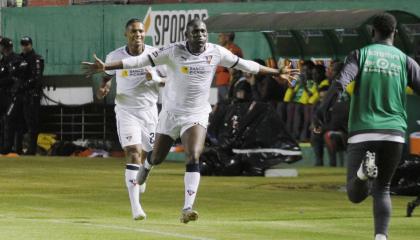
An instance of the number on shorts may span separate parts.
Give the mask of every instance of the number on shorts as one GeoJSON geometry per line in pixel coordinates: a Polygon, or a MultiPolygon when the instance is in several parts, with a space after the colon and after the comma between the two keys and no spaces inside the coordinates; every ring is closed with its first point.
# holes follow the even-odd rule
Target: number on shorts
{"type": "Polygon", "coordinates": [[[150,144],[154,144],[155,140],[155,133],[150,133],[150,137],[149,141],[150,139],[150,144]]]}

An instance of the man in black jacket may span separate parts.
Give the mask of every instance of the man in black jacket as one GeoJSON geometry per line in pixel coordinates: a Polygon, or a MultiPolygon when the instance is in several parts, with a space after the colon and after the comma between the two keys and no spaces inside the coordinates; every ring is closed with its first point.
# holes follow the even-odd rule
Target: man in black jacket
{"type": "MultiPolygon", "coordinates": [[[[44,66],[44,59],[34,51],[32,44],[32,39],[29,37],[23,37],[20,42],[22,51],[21,56],[28,64],[28,66],[24,74],[24,81],[20,95],[22,104],[19,110],[23,115],[30,139],[29,147],[25,155],[35,155],[37,146],[37,142],[39,119],[40,100],[41,100],[43,84],[42,81],[44,66]]],[[[17,151],[21,151],[21,135],[17,138],[20,140],[17,145],[17,151]]]]}
{"type": "Polygon", "coordinates": [[[3,38],[0,42],[0,50],[3,57],[0,62],[0,85],[1,111],[3,134],[2,132],[3,142],[1,152],[3,155],[11,152],[13,147],[16,127],[13,116],[16,95],[23,82],[23,74],[28,65],[21,56],[13,51],[13,44],[11,40],[7,38],[3,38]]]}

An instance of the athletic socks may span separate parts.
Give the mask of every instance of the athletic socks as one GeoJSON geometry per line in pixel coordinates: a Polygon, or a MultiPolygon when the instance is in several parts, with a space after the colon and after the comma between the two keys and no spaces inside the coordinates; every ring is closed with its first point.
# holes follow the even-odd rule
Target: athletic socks
{"type": "Polygon", "coordinates": [[[131,203],[132,214],[134,218],[138,216],[142,211],[140,203],[140,188],[136,181],[137,174],[139,170],[140,165],[136,164],[126,164],[125,177],[126,186],[129,194],[130,203],[131,203]]]}
{"type": "Polygon", "coordinates": [[[151,164],[150,163],[150,159],[152,155],[152,151],[151,151],[149,152],[148,153],[146,159],[144,163],[144,167],[149,170],[154,166],[151,164]]]}
{"type": "Polygon", "coordinates": [[[375,239],[376,240],[387,240],[387,236],[383,234],[376,234],[375,239]]]}
{"type": "Polygon", "coordinates": [[[146,161],[144,163],[144,167],[149,170],[154,166],[150,164],[148,159],[146,159],[146,161]]]}
{"type": "Polygon", "coordinates": [[[185,190],[185,200],[183,209],[192,209],[196,196],[200,180],[200,173],[199,164],[187,164],[186,166],[186,170],[184,178],[185,190]]]}

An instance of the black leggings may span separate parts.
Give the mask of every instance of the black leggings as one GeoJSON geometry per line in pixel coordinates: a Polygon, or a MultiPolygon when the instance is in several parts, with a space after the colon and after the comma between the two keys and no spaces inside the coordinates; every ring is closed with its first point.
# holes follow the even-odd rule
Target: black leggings
{"type": "Polygon", "coordinates": [[[370,191],[373,198],[373,209],[375,228],[375,234],[388,234],[388,229],[392,208],[389,188],[392,177],[401,159],[403,144],[401,143],[386,141],[368,141],[370,142],[365,142],[348,145],[347,192],[349,199],[354,203],[360,203],[368,197],[369,193],[369,181],[362,181],[357,176],[357,172],[365,156],[367,151],[376,152],[376,164],[378,168],[378,176],[372,183],[370,191]]]}

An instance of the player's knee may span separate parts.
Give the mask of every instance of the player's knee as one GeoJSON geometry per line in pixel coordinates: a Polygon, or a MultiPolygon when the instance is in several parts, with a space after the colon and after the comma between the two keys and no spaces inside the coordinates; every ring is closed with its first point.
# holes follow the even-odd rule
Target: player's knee
{"type": "Polygon", "coordinates": [[[131,163],[139,163],[141,159],[141,154],[136,146],[129,146],[125,147],[125,148],[127,159],[127,161],[131,163]]]}
{"type": "Polygon", "coordinates": [[[193,151],[191,152],[186,154],[187,160],[187,164],[198,164],[199,162],[200,157],[201,153],[201,151],[193,151]]]}
{"type": "Polygon", "coordinates": [[[153,165],[158,165],[160,164],[164,161],[166,156],[162,154],[157,151],[153,151],[152,153],[148,155],[148,159],[149,163],[151,163],[153,165]]]}
{"type": "Polygon", "coordinates": [[[349,201],[350,201],[355,204],[358,204],[364,201],[365,198],[366,200],[366,197],[362,196],[360,196],[356,194],[352,191],[348,189],[347,190],[347,194],[349,201]]]}

